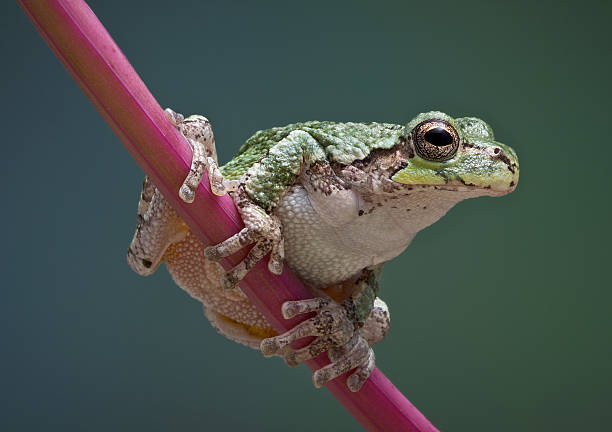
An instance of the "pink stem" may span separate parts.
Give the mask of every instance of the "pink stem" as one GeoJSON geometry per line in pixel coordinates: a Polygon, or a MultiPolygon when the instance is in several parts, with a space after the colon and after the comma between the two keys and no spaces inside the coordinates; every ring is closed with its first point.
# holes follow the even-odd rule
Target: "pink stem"
{"type": "MultiPolygon", "coordinates": [[[[85,2],[80,0],[18,0],[20,4],[48,44],[131,154],[199,239],[206,244],[218,243],[242,228],[242,222],[230,198],[213,196],[206,181],[199,186],[194,204],[188,204],[179,199],[177,192],[189,169],[192,154],[186,141],[169,122],[158,104],[105,29],[85,2]]],[[[379,370],[375,369],[370,378],[359,392],[353,394],[345,387],[346,374],[325,386],[368,431],[438,431],[435,427],[421,414],[379,370]]],[[[245,277],[241,287],[251,300],[262,312],[278,332],[285,332],[305,318],[285,320],[280,313],[282,303],[288,300],[305,299],[313,296],[286,267],[281,277],[272,275],[263,261],[245,277]]],[[[313,371],[329,363],[327,356],[323,355],[307,363],[313,371]]],[[[227,269],[243,259],[244,254],[237,254],[222,263],[227,269]]]]}

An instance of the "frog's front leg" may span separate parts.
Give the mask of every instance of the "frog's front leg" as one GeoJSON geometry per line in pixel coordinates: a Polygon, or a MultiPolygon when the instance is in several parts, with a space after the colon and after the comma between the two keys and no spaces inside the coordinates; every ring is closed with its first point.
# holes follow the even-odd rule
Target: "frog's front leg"
{"type": "Polygon", "coordinates": [[[241,183],[234,194],[234,202],[242,217],[245,227],[239,232],[216,246],[206,247],[205,252],[206,258],[213,262],[235,253],[249,244],[255,243],[244,260],[232,269],[224,274],[220,281],[223,288],[228,289],[234,288],[259,261],[270,251],[268,266],[269,271],[274,274],[281,274],[284,256],[284,247],[280,222],[277,216],[268,214],[260,207],[252,201],[241,183]]]}
{"type": "Polygon", "coordinates": [[[296,181],[305,166],[325,158],[325,154],[315,139],[306,132],[299,130],[295,130],[271,148],[266,156],[251,166],[242,178],[233,196],[234,202],[242,217],[245,227],[238,233],[223,242],[205,249],[205,256],[212,261],[218,261],[237,252],[250,244],[256,243],[243,261],[224,275],[221,282],[223,287],[229,289],[237,285],[246,275],[251,268],[270,251],[268,267],[273,274],[281,274],[284,256],[284,248],[280,220],[272,211],[286,192],[296,181]]]}
{"type": "Polygon", "coordinates": [[[192,115],[186,118],[181,114],[176,112],[166,107],[165,114],[171,122],[188,141],[192,151],[192,161],[189,173],[179,190],[179,194],[180,198],[189,203],[193,202],[195,197],[195,191],[199,185],[203,176],[205,167],[207,169],[209,182],[213,193],[218,196],[225,195],[227,191],[233,191],[237,185],[237,181],[225,180],[218,166],[215,142],[211,124],[207,118],[200,115],[192,115]]]}
{"type": "Polygon", "coordinates": [[[340,303],[326,297],[318,297],[313,299],[285,302],[282,308],[283,316],[288,319],[300,314],[316,312],[316,316],[303,322],[284,334],[263,340],[260,347],[265,356],[282,355],[288,365],[295,366],[320,354],[327,351],[331,363],[315,372],[313,376],[314,385],[318,387],[346,372],[355,369],[347,380],[347,386],[353,392],[358,391],[370,375],[375,365],[375,357],[370,345],[379,341],[385,336],[389,326],[389,315],[385,303],[376,298],[380,266],[370,269],[365,269],[362,274],[354,283],[354,294],[340,303]],[[294,350],[288,345],[297,340],[308,336],[316,338],[309,346],[294,350]]]}

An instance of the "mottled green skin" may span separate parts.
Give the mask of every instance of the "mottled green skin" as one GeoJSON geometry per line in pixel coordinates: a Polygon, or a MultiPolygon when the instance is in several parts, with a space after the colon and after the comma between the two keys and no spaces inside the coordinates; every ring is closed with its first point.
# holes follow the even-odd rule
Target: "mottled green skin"
{"type": "Polygon", "coordinates": [[[454,157],[447,161],[435,162],[425,160],[416,155],[407,162],[407,167],[399,172],[391,179],[401,184],[432,185],[449,184],[474,186],[502,192],[515,185],[518,180],[518,159],[513,149],[495,140],[493,132],[489,125],[478,118],[468,117],[455,119],[442,112],[433,111],[419,114],[406,125],[383,123],[345,123],[310,121],[259,131],[247,140],[233,159],[221,168],[224,178],[238,179],[259,161],[261,165],[251,172],[254,177],[248,180],[247,189],[251,198],[268,211],[276,205],[279,198],[299,175],[303,162],[327,161],[348,164],[365,158],[375,149],[388,149],[397,144],[400,137],[409,138],[414,127],[423,121],[434,118],[444,120],[452,124],[460,135],[462,144],[454,157]],[[508,156],[510,165],[495,157],[494,150],[498,147],[508,156]],[[277,144],[282,144],[271,155],[270,150],[277,144]],[[291,135],[295,131],[302,131],[307,134],[291,135]]]}
{"type": "Polygon", "coordinates": [[[258,131],[244,143],[234,158],[221,168],[225,178],[232,179],[238,179],[255,163],[259,161],[271,148],[289,135],[292,131],[301,130],[312,136],[325,151],[328,160],[348,164],[368,156],[372,149],[393,147],[405,126],[385,123],[342,123],[323,121],[309,121],[258,131]]]}
{"type": "Polygon", "coordinates": [[[251,168],[249,177],[246,181],[246,190],[250,197],[265,210],[269,211],[274,208],[280,198],[295,181],[301,171],[303,161],[309,164],[319,161],[338,162],[344,164],[348,164],[366,157],[375,149],[384,149],[393,147],[398,141],[404,127],[399,125],[380,123],[345,123],[310,121],[259,131],[246,141],[235,158],[221,168],[224,177],[230,179],[238,179],[251,168]]]}

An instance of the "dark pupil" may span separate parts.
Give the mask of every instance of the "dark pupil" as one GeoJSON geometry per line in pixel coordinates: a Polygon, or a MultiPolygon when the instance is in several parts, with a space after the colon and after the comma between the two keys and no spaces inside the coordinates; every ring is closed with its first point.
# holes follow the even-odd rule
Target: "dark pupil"
{"type": "Polygon", "coordinates": [[[435,146],[441,147],[442,146],[447,146],[453,142],[453,138],[449,132],[445,129],[441,127],[437,127],[429,130],[425,133],[424,137],[426,141],[435,146]]]}

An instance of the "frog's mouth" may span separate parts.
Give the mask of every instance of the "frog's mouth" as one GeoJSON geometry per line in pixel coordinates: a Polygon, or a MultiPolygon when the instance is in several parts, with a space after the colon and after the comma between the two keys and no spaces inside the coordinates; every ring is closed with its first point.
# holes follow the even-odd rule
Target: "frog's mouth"
{"type": "Polygon", "coordinates": [[[397,170],[390,178],[393,182],[407,187],[432,188],[437,190],[458,191],[481,191],[483,195],[500,196],[512,192],[516,187],[518,180],[518,171],[505,173],[494,173],[497,175],[484,176],[480,176],[479,173],[459,173],[449,169],[443,168],[435,170],[416,167],[414,166],[406,166],[397,170]]]}

